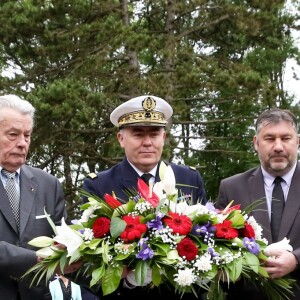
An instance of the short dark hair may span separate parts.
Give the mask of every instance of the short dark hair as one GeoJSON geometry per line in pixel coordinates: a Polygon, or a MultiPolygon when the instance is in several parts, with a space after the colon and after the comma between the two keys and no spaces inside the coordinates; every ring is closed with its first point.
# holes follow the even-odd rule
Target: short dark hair
{"type": "Polygon", "coordinates": [[[282,121],[286,121],[291,123],[295,129],[296,133],[298,128],[297,121],[297,120],[295,116],[291,111],[286,109],[273,108],[264,111],[259,115],[257,119],[255,124],[256,132],[257,133],[259,132],[263,124],[267,123],[268,124],[277,124],[282,121]]]}

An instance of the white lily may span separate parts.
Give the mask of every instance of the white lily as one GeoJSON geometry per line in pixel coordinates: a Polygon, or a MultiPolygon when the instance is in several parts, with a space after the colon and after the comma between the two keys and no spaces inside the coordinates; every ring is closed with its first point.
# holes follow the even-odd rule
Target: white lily
{"type": "Polygon", "coordinates": [[[203,214],[203,213],[208,211],[206,207],[203,205],[199,204],[191,205],[191,206],[186,203],[188,202],[183,201],[178,203],[177,204],[173,202],[168,203],[171,211],[174,212],[185,215],[193,217],[194,216],[201,213],[203,214]]]}
{"type": "Polygon", "coordinates": [[[175,176],[173,170],[170,165],[168,165],[165,170],[163,180],[162,178],[163,189],[165,192],[167,196],[172,196],[176,194],[177,194],[176,183],[175,176]]]}
{"type": "Polygon", "coordinates": [[[160,180],[159,182],[156,182],[153,187],[153,192],[160,198],[158,199],[162,199],[166,198],[166,194],[164,192],[163,188],[163,184],[160,180]]]}
{"type": "Polygon", "coordinates": [[[71,257],[78,249],[84,242],[84,240],[72,229],[66,224],[64,218],[62,218],[62,225],[56,227],[58,234],[52,239],[58,243],[65,245],[67,248],[67,253],[68,251],[67,257],[71,257]]]}
{"type": "Polygon", "coordinates": [[[41,236],[37,237],[28,242],[28,244],[32,246],[41,248],[46,247],[47,247],[53,244],[53,239],[49,237],[45,236],[41,236]]]}
{"type": "Polygon", "coordinates": [[[37,252],[36,250],[36,256],[43,258],[46,258],[54,254],[55,253],[53,249],[50,247],[46,247],[41,249],[40,248],[37,252]]]}
{"type": "Polygon", "coordinates": [[[293,251],[293,247],[289,244],[290,240],[289,241],[286,237],[279,242],[273,243],[269,245],[265,248],[264,252],[268,255],[269,252],[270,254],[270,251],[278,249],[283,250],[289,251],[291,252],[293,251]]]}

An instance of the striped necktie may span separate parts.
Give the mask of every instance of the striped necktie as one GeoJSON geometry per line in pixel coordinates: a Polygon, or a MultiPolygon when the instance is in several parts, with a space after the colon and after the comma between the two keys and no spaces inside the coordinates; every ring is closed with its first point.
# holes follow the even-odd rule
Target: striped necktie
{"type": "Polygon", "coordinates": [[[7,177],[6,188],[6,192],[9,199],[12,210],[15,217],[16,222],[19,229],[20,217],[20,211],[19,194],[16,187],[15,179],[16,172],[8,172],[7,170],[3,169],[2,168],[2,173],[7,177]]]}

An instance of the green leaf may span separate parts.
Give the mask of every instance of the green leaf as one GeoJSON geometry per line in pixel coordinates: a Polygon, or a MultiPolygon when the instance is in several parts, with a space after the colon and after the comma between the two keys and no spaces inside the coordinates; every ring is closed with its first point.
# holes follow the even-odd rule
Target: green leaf
{"type": "Polygon", "coordinates": [[[100,264],[102,265],[98,268],[94,270],[93,270],[92,274],[92,278],[90,282],[90,287],[91,287],[98,283],[100,280],[105,274],[105,264],[100,264]]]}
{"type": "Polygon", "coordinates": [[[258,273],[258,269],[260,264],[259,260],[256,255],[253,254],[249,252],[247,252],[244,254],[244,258],[246,262],[246,266],[247,265],[256,273],[258,273]]]}
{"type": "Polygon", "coordinates": [[[159,286],[162,280],[162,277],[160,271],[160,269],[156,264],[152,266],[152,281],[155,286],[159,286]]]}
{"type": "Polygon", "coordinates": [[[122,219],[118,217],[113,217],[115,218],[112,218],[110,226],[110,232],[112,237],[115,238],[117,237],[125,230],[126,226],[126,222],[122,220],[122,219]]]}
{"type": "Polygon", "coordinates": [[[123,270],[123,265],[121,264],[117,265],[119,266],[115,266],[109,265],[107,269],[106,270],[105,275],[102,279],[102,288],[103,294],[104,296],[110,294],[116,290],[120,283],[121,278],[123,270]]]}
{"type": "Polygon", "coordinates": [[[243,264],[243,258],[241,257],[235,260],[231,263],[227,265],[229,268],[229,276],[230,280],[234,282],[238,280],[240,277],[242,272],[243,264]]]}
{"type": "Polygon", "coordinates": [[[138,285],[142,286],[144,284],[147,274],[147,270],[148,272],[149,264],[145,261],[141,260],[136,264],[135,271],[135,279],[138,285]]]}
{"type": "Polygon", "coordinates": [[[44,212],[47,219],[47,220],[52,228],[55,235],[57,235],[56,225],[54,223],[50,217],[50,215],[46,212],[46,208],[44,206],[44,212]]]}

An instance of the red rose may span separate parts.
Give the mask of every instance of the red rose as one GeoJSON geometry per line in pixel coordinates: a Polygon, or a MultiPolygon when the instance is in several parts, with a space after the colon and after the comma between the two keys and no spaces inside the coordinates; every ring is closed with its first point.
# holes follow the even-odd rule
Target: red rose
{"type": "Polygon", "coordinates": [[[231,239],[238,237],[238,230],[232,227],[232,222],[229,220],[225,220],[223,223],[215,225],[216,229],[216,237],[220,238],[231,239]]]}
{"type": "Polygon", "coordinates": [[[169,212],[169,216],[167,216],[163,218],[163,222],[172,229],[174,234],[187,235],[191,230],[192,226],[192,222],[190,218],[185,215],[181,215],[177,213],[169,212]]]}
{"type": "Polygon", "coordinates": [[[177,250],[179,254],[181,257],[185,256],[186,260],[190,261],[194,259],[197,255],[198,253],[198,249],[195,243],[190,238],[186,237],[179,242],[177,246],[177,250]]]}
{"type": "Polygon", "coordinates": [[[105,217],[100,217],[95,220],[95,221],[92,228],[95,238],[101,238],[105,236],[109,231],[110,227],[110,219],[109,219],[105,217]]]}
{"type": "Polygon", "coordinates": [[[245,221],[244,228],[239,229],[239,232],[240,236],[250,238],[255,238],[255,232],[252,226],[253,225],[251,225],[247,222],[246,223],[245,221]]]}
{"type": "Polygon", "coordinates": [[[136,240],[141,238],[142,234],[146,232],[147,231],[147,227],[146,224],[140,223],[140,216],[133,217],[132,215],[127,215],[122,218],[127,224],[125,229],[120,236],[120,238],[126,242],[128,242],[136,240]]]}

